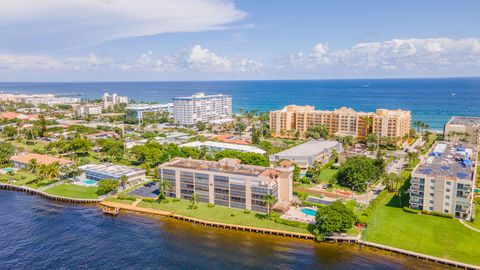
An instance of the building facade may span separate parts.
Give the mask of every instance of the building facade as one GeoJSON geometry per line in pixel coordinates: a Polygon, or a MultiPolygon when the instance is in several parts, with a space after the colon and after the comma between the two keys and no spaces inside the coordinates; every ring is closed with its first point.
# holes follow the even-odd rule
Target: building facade
{"type": "Polygon", "coordinates": [[[272,136],[277,137],[292,138],[297,137],[304,138],[308,128],[318,125],[324,125],[328,130],[330,135],[341,136],[352,136],[361,141],[365,141],[367,134],[375,134],[379,137],[389,137],[401,142],[403,138],[410,133],[411,123],[411,111],[397,110],[377,109],[376,112],[357,112],[350,108],[343,107],[333,111],[317,110],[312,106],[305,106],[289,105],[280,110],[270,112],[270,128],[272,136]]]}
{"type": "Polygon", "coordinates": [[[143,120],[143,114],[146,113],[158,113],[160,114],[164,112],[171,114],[173,113],[173,103],[169,103],[165,104],[133,104],[126,107],[126,116],[127,118],[131,118],[139,120],[143,120]]]}
{"type": "Polygon", "coordinates": [[[124,104],[128,104],[128,97],[126,96],[120,96],[115,93],[111,94],[111,95],[108,93],[104,93],[102,97],[103,105],[104,109],[106,109],[114,107],[116,105],[124,104]]]}
{"type": "Polygon", "coordinates": [[[233,208],[246,209],[258,212],[268,212],[268,207],[264,201],[264,197],[269,194],[275,197],[277,201],[273,208],[282,211],[287,211],[293,198],[292,174],[293,168],[292,164],[285,164],[274,169],[264,167],[248,165],[242,165],[239,160],[226,158],[219,161],[211,161],[197,160],[182,158],[176,158],[159,166],[162,179],[169,181],[172,188],[167,192],[167,196],[189,200],[194,192],[197,195],[200,202],[209,203],[233,208]]]}
{"type": "Polygon", "coordinates": [[[413,171],[411,180],[410,195],[409,203],[411,208],[415,209],[439,212],[453,215],[455,218],[469,219],[473,217],[473,204],[474,190],[476,178],[477,154],[477,148],[473,145],[455,145],[449,142],[436,142],[432,147],[427,155],[413,171]]]}
{"type": "Polygon", "coordinates": [[[455,142],[461,141],[465,141],[471,144],[480,145],[480,117],[475,117],[453,116],[449,121],[444,128],[444,135],[445,139],[455,142]]]}
{"type": "Polygon", "coordinates": [[[24,103],[31,104],[35,106],[42,104],[52,105],[63,104],[75,104],[81,102],[81,98],[77,95],[65,95],[43,94],[34,94],[30,95],[24,94],[0,94],[0,101],[8,101],[18,103],[24,103]]]}
{"type": "Polygon", "coordinates": [[[75,108],[76,115],[78,116],[97,115],[102,113],[102,106],[96,105],[80,105],[75,108]]]}
{"type": "Polygon", "coordinates": [[[231,119],[232,111],[232,100],[231,96],[221,94],[215,95],[206,95],[203,93],[198,93],[188,97],[179,97],[173,99],[173,117],[176,124],[184,126],[190,126],[194,125],[198,122],[212,123],[231,119]]]}
{"type": "Polygon", "coordinates": [[[219,152],[223,150],[232,150],[242,152],[247,152],[261,154],[266,154],[266,151],[257,147],[249,145],[236,144],[211,141],[199,142],[201,141],[195,141],[191,142],[180,145],[180,147],[192,147],[200,149],[204,147],[210,151],[219,152]]]}
{"type": "Polygon", "coordinates": [[[321,164],[327,163],[332,157],[333,151],[339,153],[343,152],[343,147],[341,143],[337,141],[325,140],[311,140],[302,144],[278,153],[270,155],[269,158],[270,162],[278,162],[282,160],[289,160],[293,162],[297,165],[302,169],[306,169],[314,164],[314,162],[318,162],[321,164]]]}

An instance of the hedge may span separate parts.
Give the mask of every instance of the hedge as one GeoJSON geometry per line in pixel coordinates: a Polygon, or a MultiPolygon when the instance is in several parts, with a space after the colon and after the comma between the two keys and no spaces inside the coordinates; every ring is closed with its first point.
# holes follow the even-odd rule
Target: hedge
{"type": "Polygon", "coordinates": [[[298,228],[304,229],[308,229],[308,224],[296,221],[292,221],[280,218],[281,217],[273,217],[273,220],[277,223],[281,224],[298,228]]]}
{"type": "Polygon", "coordinates": [[[418,210],[410,208],[405,206],[404,208],[403,206],[403,210],[406,212],[415,214],[419,214],[421,211],[422,210],[418,210]]]}
{"type": "Polygon", "coordinates": [[[118,194],[117,199],[124,200],[128,200],[135,201],[136,199],[135,197],[127,195],[119,195],[118,194]]]}
{"type": "Polygon", "coordinates": [[[455,217],[451,214],[450,214],[439,212],[433,211],[431,212],[426,210],[422,210],[421,213],[425,215],[428,215],[442,217],[452,219],[455,217]]]}
{"type": "Polygon", "coordinates": [[[308,201],[304,201],[303,204],[303,206],[311,206],[320,207],[324,207],[325,205],[313,202],[308,201]]]}

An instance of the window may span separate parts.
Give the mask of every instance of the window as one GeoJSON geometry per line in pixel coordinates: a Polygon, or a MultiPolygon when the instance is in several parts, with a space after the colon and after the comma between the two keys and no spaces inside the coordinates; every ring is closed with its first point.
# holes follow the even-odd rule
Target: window
{"type": "Polygon", "coordinates": [[[429,194],[432,198],[434,195],[434,193],[429,193],[429,194]]]}
{"type": "Polygon", "coordinates": [[[451,183],[452,182],[448,181],[446,182],[449,187],[451,184],[451,183]]]}
{"type": "Polygon", "coordinates": [[[448,187],[446,190],[446,192],[450,192],[451,191],[448,187]]]}
{"type": "Polygon", "coordinates": [[[450,196],[446,195],[448,196],[444,196],[446,197],[444,198],[449,200],[450,198],[450,196]]]}

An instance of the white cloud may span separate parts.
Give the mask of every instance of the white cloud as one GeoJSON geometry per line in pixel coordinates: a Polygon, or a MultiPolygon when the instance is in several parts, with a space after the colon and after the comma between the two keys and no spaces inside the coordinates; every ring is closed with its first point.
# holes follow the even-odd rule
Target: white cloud
{"type": "Polygon", "coordinates": [[[450,71],[456,74],[472,68],[478,71],[480,67],[480,39],[462,39],[436,38],[434,39],[397,39],[381,42],[358,43],[347,49],[333,51],[329,50],[328,46],[320,43],[315,46],[310,53],[297,53],[288,56],[277,68],[327,72],[340,74],[406,74],[415,75],[415,72],[425,72],[433,75],[437,72],[444,73],[450,71]]]}
{"type": "Polygon", "coordinates": [[[116,59],[103,55],[99,55],[91,53],[88,56],[60,58],[45,56],[39,56],[4,54],[0,54],[0,73],[25,72],[49,72],[53,71],[58,72],[85,72],[100,71],[104,72],[127,71],[141,71],[163,73],[191,72],[204,74],[211,73],[241,73],[256,72],[262,70],[264,64],[254,60],[242,57],[227,57],[218,55],[206,48],[204,48],[199,45],[196,45],[191,48],[175,54],[170,54],[156,57],[152,51],[142,53],[139,57],[130,59],[116,59]]]}
{"type": "Polygon", "coordinates": [[[41,48],[61,48],[65,46],[80,46],[94,44],[110,40],[129,37],[154,35],[163,33],[180,32],[193,32],[223,29],[230,23],[240,20],[246,16],[245,12],[237,10],[233,3],[227,0],[85,0],[19,0],[9,1],[0,1],[0,40],[2,40],[2,47],[14,50],[12,45],[33,44],[41,48]]]}

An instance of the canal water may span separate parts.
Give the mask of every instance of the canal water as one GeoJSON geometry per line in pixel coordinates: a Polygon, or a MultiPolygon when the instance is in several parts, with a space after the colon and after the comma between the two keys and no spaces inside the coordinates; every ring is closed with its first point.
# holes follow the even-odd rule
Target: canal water
{"type": "Polygon", "coordinates": [[[0,191],[0,269],[444,269],[444,266],[404,256],[349,244],[316,243],[310,240],[303,240],[206,227],[170,219],[126,213],[122,213],[117,217],[104,216],[99,208],[92,206],[83,206],[53,202],[39,197],[11,191],[0,191]]]}

